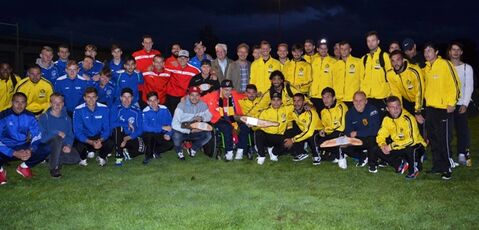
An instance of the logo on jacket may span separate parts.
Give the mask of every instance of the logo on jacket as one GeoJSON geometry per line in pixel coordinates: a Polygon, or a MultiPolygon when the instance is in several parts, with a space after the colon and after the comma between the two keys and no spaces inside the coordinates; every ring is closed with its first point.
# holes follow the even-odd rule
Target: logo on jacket
{"type": "Polygon", "coordinates": [[[353,64],[352,63],[349,67],[349,73],[355,73],[356,69],[355,70],[355,65],[353,64]]]}
{"type": "Polygon", "coordinates": [[[39,98],[45,98],[46,96],[46,91],[43,89],[41,89],[39,93],[39,98]]]}
{"type": "Polygon", "coordinates": [[[300,76],[304,76],[304,70],[305,69],[301,68],[300,67],[298,75],[300,76]]]}
{"type": "Polygon", "coordinates": [[[368,124],[368,120],[364,118],[363,120],[362,118],[362,122],[364,126],[367,126],[368,124]]]}

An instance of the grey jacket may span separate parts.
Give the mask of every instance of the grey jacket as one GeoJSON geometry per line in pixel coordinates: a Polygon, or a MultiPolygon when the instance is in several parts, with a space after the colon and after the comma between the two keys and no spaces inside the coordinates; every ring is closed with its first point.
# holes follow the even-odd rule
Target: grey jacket
{"type": "Polygon", "coordinates": [[[226,74],[227,76],[229,66],[234,62],[233,60],[226,57],[227,63],[224,75],[219,64],[218,59],[213,60],[211,63],[212,71],[213,69],[216,73],[216,75],[220,83],[225,79],[226,79],[226,74]]]}
{"type": "Polygon", "coordinates": [[[177,131],[182,133],[189,134],[191,130],[187,129],[181,128],[181,124],[184,122],[188,122],[193,120],[193,118],[197,116],[202,117],[203,121],[206,122],[210,121],[212,117],[207,105],[201,100],[195,105],[193,105],[187,95],[184,101],[180,102],[175,110],[174,115],[172,121],[172,128],[177,131]]]}
{"type": "MultiPolygon", "coordinates": [[[[237,61],[232,62],[228,67],[226,78],[232,81],[234,89],[238,92],[244,92],[241,90],[241,86],[240,67],[240,63],[237,59],[237,61]]],[[[247,68],[250,69],[251,65],[251,64],[248,60],[247,62],[247,68]]],[[[251,72],[251,70],[249,70],[249,75],[251,72]]]]}

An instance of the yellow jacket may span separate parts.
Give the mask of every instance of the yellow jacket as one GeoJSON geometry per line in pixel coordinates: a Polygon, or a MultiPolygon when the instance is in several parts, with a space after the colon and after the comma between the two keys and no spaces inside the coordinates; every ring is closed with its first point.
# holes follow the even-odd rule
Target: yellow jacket
{"type": "Polygon", "coordinates": [[[289,120],[295,121],[299,128],[302,132],[299,134],[293,137],[293,142],[300,142],[312,137],[315,131],[318,130],[318,125],[320,124],[320,120],[318,115],[316,111],[315,110],[303,111],[299,114],[294,111],[294,108],[293,111],[289,113],[289,120]]]}
{"type": "Polygon", "coordinates": [[[285,76],[285,80],[290,82],[290,84],[297,88],[300,92],[304,94],[308,94],[309,92],[312,81],[312,70],[311,65],[307,62],[303,60],[298,61],[292,60],[287,62],[284,67],[282,72],[285,76]]]}
{"type": "Polygon", "coordinates": [[[314,53],[316,54],[310,55],[304,54],[303,57],[303,59],[307,62],[311,64],[315,59],[320,58],[320,57],[319,53],[314,53]]]}
{"type": "Polygon", "coordinates": [[[311,88],[309,94],[311,97],[318,98],[322,98],[321,93],[324,88],[328,87],[332,87],[332,80],[331,71],[334,64],[337,60],[329,56],[327,56],[324,58],[319,57],[314,59],[311,65],[313,74],[311,88]]]}
{"type": "Polygon", "coordinates": [[[348,109],[348,108],[343,102],[336,100],[336,102],[329,108],[324,108],[321,112],[321,121],[323,128],[324,126],[323,130],[327,133],[325,134],[330,134],[335,131],[338,131],[343,132],[345,128],[345,116],[348,109]]]}
{"type": "Polygon", "coordinates": [[[263,93],[264,93],[268,90],[271,85],[271,81],[269,79],[271,73],[276,70],[280,70],[281,68],[281,63],[277,60],[271,57],[265,62],[262,58],[260,58],[254,61],[251,65],[250,82],[248,83],[256,85],[258,92],[263,93]]]}
{"type": "Polygon", "coordinates": [[[425,92],[424,96],[426,100],[426,106],[442,109],[446,109],[448,105],[451,106],[455,106],[461,94],[461,84],[456,71],[454,67],[450,61],[443,59],[439,56],[433,63],[426,62],[425,73],[425,92]]]}
{"type": "Polygon", "coordinates": [[[282,62],[278,60],[280,63],[280,70],[284,73],[283,70],[284,70],[284,66],[288,64],[288,63],[292,61],[289,59],[287,59],[284,64],[282,63],[281,63],[282,62]]]}
{"type": "Polygon", "coordinates": [[[38,83],[34,83],[28,78],[23,79],[18,83],[15,91],[24,93],[27,97],[27,105],[26,109],[34,113],[41,113],[45,111],[49,108],[50,104],[50,97],[53,92],[53,85],[49,81],[42,77],[38,83]]]}
{"type": "Polygon", "coordinates": [[[370,52],[362,57],[363,64],[364,66],[364,60],[367,56],[367,59],[364,68],[364,75],[361,81],[360,89],[365,92],[368,98],[383,99],[391,95],[391,91],[389,85],[387,81],[386,72],[393,71],[392,67],[388,53],[384,52],[383,55],[384,65],[384,69],[380,63],[380,56],[381,50],[379,47],[372,56],[370,52]]]}
{"type": "Polygon", "coordinates": [[[399,97],[400,99],[404,98],[410,102],[415,103],[415,112],[419,113],[423,107],[424,91],[424,79],[423,72],[419,66],[409,63],[406,60],[405,65],[405,70],[401,73],[389,72],[391,73],[387,75],[389,84],[391,89],[392,95],[399,97]]]}
{"type": "Polygon", "coordinates": [[[260,119],[276,122],[280,124],[278,127],[274,127],[260,128],[265,132],[271,134],[284,134],[285,131],[290,121],[288,121],[288,115],[294,108],[292,105],[288,106],[282,105],[280,108],[276,109],[270,107],[260,113],[259,118],[260,119]]]}
{"type": "Polygon", "coordinates": [[[256,117],[258,116],[261,110],[259,108],[258,103],[260,100],[260,98],[257,98],[253,101],[250,100],[246,97],[240,99],[239,102],[243,115],[247,116],[256,117]]]}
{"type": "Polygon", "coordinates": [[[339,59],[333,66],[331,71],[332,79],[332,87],[335,91],[336,99],[342,101],[352,102],[354,93],[360,89],[360,83],[364,73],[364,67],[361,59],[352,56],[348,56],[346,61],[339,59]]]}
{"type": "Polygon", "coordinates": [[[393,141],[389,144],[392,150],[398,150],[403,149],[409,146],[413,146],[417,144],[421,144],[426,147],[426,144],[419,131],[417,123],[414,116],[413,117],[410,113],[403,109],[401,114],[398,118],[394,119],[392,117],[388,116],[385,117],[382,122],[381,127],[376,138],[377,144],[380,146],[387,144],[386,139],[389,138],[393,141]]]}
{"type": "MultiPolygon", "coordinates": [[[[290,84],[286,82],[285,82],[281,93],[282,97],[282,104],[285,105],[293,105],[293,98],[294,94],[298,93],[302,93],[299,90],[290,84]],[[291,92],[288,91],[290,90],[291,92]]],[[[271,98],[271,92],[269,88],[260,98],[258,104],[258,108],[256,109],[263,110],[270,106],[271,98]]],[[[311,104],[311,102],[306,96],[305,99],[306,102],[311,104]]]]}
{"type": "MultiPolygon", "coordinates": [[[[2,111],[6,109],[11,107],[11,100],[13,95],[15,91],[15,88],[12,81],[10,77],[9,76],[7,80],[1,80],[0,78],[0,92],[2,95],[0,98],[0,111],[2,111]]],[[[21,80],[19,76],[15,75],[13,76],[17,81],[16,85],[18,85],[21,80]]]]}

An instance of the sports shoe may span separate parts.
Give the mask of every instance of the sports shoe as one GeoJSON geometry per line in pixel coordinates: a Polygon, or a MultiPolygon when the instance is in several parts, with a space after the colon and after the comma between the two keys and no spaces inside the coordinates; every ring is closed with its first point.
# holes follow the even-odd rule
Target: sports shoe
{"type": "Polygon", "coordinates": [[[385,161],[381,160],[378,164],[379,167],[384,168],[388,167],[390,165],[385,161]]]}
{"type": "Polygon", "coordinates": [[[145,165],[146,165],[154,158],[152,157],[145,157],[142,163],[145,165]]]}
{"type": "Polygon", "coordinates": [[[278,156],[273,154],[270,154],[270,160],[276,162],[278,161],[278,156]]]}
{"type": "Polygon", "coordinates": [[[243,158],[243,149],[237,149],[236,154],[234,159],[237,160],[242,160],[243,158]]]}
{"type": "Polygon", "coordinates": [[[441,178],[444,180],[450,180],[452,177],[452,173],[450,172],[444,172],[443,174],[442,172],[441,178]]]}
{"type": "Polygon", "coordinates": [[[347,169],[347,162],[346,158],[340,158],[338,161],[338,166],[342,169],[347,169]]]}
{"type": "Polygon", "coordinates": [[[131,160],[131,158],[127,149],[125,147],[123,150],[123,154],[125,161],[131,160]]]}
{"type": "Polygon", "coordinates": [[[406,161],[402,166],[400,173],[403,174],[410,168],[408,167],[411,167],[406,161]]]}
{"type": "Polygon", "coordinates": [[[378,171],[377,166],[375,165],[370,165],[369,168],[368,172],[369,171],[371,173],[377,173],[378,171]]]}
{"type": "Polygon", "coordinates": [[[123,158],[117,158],[116,157],[115,166],[123,166],[123,158]]]}
{"type": "Polygon", "coordinates": [[[334,163],[338,163],[339,161],[340,160],[336,158],[331,162],[334,163]]]}
{"type": "Polygon", "coordinates": [[[52,178],[61,178],[62,175],[61,174],[59,169],[58,168],[50,170],[50,174],[52,178]]]}
{"type": "Polygon", "coordinates": [[[79,165],[82,166],[86,167],[88,164],[86,159],[82,159],[84,160],[80,160],[79,165]]]}
{"type": "Polygon", "coordinates": [[[190,157],[195,157],[196,155],[196,151],[194,151],[194,150],[190,148],[191,149],[187,149],[187,151],[190,157]]]}
{"type": "Polygon", "coordinates": [[[297,155],[293,158],[293,161],[297,161],[295,162],[301,161],[307,158],[308,158],[309,155],[304,153],[297,155]]]}
{"type": "Polygon", "coordinates": [[[5,169],[4,168],[2,172],[0,172],[0,185],[3,185],[7,183],[7,173],[5,169]]]}
{"type": "Polygon", "coordinates": [[[226,155],[225,153],[225,158],[228,162],[229,161],[233,160],[233,152],[231,149],[230,151],[227,151],[226,155]]]}
{"type": "Polygon", "coordinates": [[[414,171],[416,172],[409,174],[408,174],[405,176],[407,180],[408,179],[416,179],[417,175],[418,177],[419,171],[417,170],[414,171]]]}
{"type": "Polygon", "coordinates": [[[99,156],[97,156],[96,161],[97,161],[99,166],[105,166],[107,162],[107,160],[103,158],[102,158],[99,156]]]}
{"type": "Polygon", "coordinates": [[[458,163],[462,165],[466,165],[466,155],[464,153],[460,153],[458,156],[458,163]]]}
{"type": "Polygon", "coordinates": [[[91,158],[90,159],[94,158],[95,154],[95,152],[91,151],[87,153],[87,158],[91,158]]]}
{"type": "Polygon", "coordinates": [[[30,168],[29,167],[25,168],[23,168],[19,165],[18,164],[16,171],[16,172],[22,176],[27,179],[30,179],[32,176],[32,172],[30,168]]]}
{"type": "Polygon", "coordinates": [[[313,157],[313,162],[311,163],[315,166],[320,165],[321,161],[321,158],[319,157],[313,157]]]}
{"type": "Polygon", "coordinates": [[[262,165],[264,164],[266,157],[257,157],[257,164],[262,165]]]}
{"type": "Polygon", "coordinates": [[[185,160],[185,158],[183,152],[179,152],[177,153],[179,160],[185,160]]]}
{"type": "Polygon", "coordinates": [[[360,159],[356,165],[356,167],[362,167],[366,166],[367,162],[368,162],[368,158],[366,158],[363,160],[360,159]]]}

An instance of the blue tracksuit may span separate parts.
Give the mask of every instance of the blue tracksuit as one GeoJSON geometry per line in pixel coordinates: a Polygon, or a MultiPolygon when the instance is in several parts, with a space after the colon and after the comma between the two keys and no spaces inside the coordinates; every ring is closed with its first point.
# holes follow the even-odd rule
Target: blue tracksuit
{"type": "Polygon", "coordinates": [[[95,82],[94,85],[98,92],[98,102],[105,104],[110,107],[111,106],[114,104],[115,100],[115,89],[114,85],[110,82],[106,84],[103,88],[100,86],[99,82],[95,82]]]}
{"type": "Polygon", "coordinates": [[[124,70],[119,70],[113,74],[114,83],[116,88],[116,92],[115,94],[116,100],[119,104],[119,101],[121,94],[122,89],[127,88],[131,88],[133,91],[133,99],[132,104],[138,103],[139,99],[139,93],[138,86],[144,83],[143,76],[141,73],[135,70],[133,73],[129,74],[124,70]]]}
{"type": "Polygon", "coordinates": [[[57,67],[54,65],[53,65],[48,68],[46,68],[40,67],[43,77],[45,78],[53,84],[55,83],[56,79],[60,76],[57,67]]]}
{"type": "Polygon", "coordinates": [[[116,65],[113,61],[112,59],[108,64],[109,64],[109,67],[113,74],[114,73],[118,71],[123,69],[123,66],[124,62],[122,59],[118,65],[116,65]]]}
{"type": "Polygon", "coordinates": [[[109,109],[105,104],[97,103],[93,111],[89,109],[85,102],[76,107],[74,112],[73,119],[73,129],[75,138],[81,142],[86,143],[87,139],[95,137],[99,137],[103,139],[103,140],[107,140],[110,135],[111,131],[109,124],[109,109]]]}
{"type": "Polygon", "coordinates": [[[40,129],[42,133],[42,137],[41,142],[46,143],[58,135],[59,131],[63,132],[66,135],[63,141],[63,144],[73,146],[74,137],[72,127],[72,122],[71,118],[67,114],[65,107],[61,113],[60,117],[56,117],[50,114],[51,109],[49,109],[44,113],[40,116],[39,121],[40,129]]]}
{"type": "Polygon", "coordinates": [[[0,153],[6,156],[11,158],[13,156],[13,152],[20,146],[30,145],[32,149],[32,152],[35,152],[39,146],[42,135],[37,121],[32,113],[26,110],[20,114],[16,114],[12,109],[8,109],[0,112],[0,153]]]}
{"type": "Polygon", "coordinates": [[[85,89],[91,84],[90,81],[85,80],[81,75],[77,75],[74,79],[69,78],[67,74],[63,76],[58,78],[54,86],[54,91],[60,93],[64,95],[65,101],[65,106],[68,112],[73,112],[76,106],[77,106],[83,102],[83,94],[85,89]]]}
{"type": "Polygon", "coordinates": [[[376,136],[380,127],[381,120],[377,108],[373,105],[369,103],[365,107],[364,111],[360,114],[353,106],[346,114],[346,121],[345,134],[349,136],[352,131],[357,131],[357,137],[367,137],[376,136]]]}
{"type": "Polygon", "coordinates": [[[133,105],[127,108],[120,104],[115,106],[111,109],[110,120],[110,125],[112,129],[119,127],[122,127],[124,134],[129,136],[134,139],[141,135],[143,131],[142,114],[139,108],[133,105]]]}
{"type": "Polygon", "coordinates": [[[145,132],[160,133],[169,134],[167,135],[172,136],[172,131],[167,132],[161,128],[164,126],[171,126],[172,118],[172,117],[169,111],[166,106],[160,105],[158,111],[154,111],[150,106],[148,106],[144,109],[143,110],[143,131],[145,132]]]}
{"type": "Polygon", "coordinates": [[[78,64],[80,68],[79,75],[83,76],[83,74],[85,74],[89,76],[90,78],[100,73],[104,66],[103,63],[97,60],[95,60],[93,64],[93,66],[90,70],[86,71],[83,68],[83,61],[80,61],[78,64]]]}
{"type": "Polygon", "coordinates": [[[60,59],[56,61],[55,60],[54,64],[56,67],[58,72],[58,76],[62,76],[66,74],[66,70],[67,60],[62,60],[60,59]]]}

